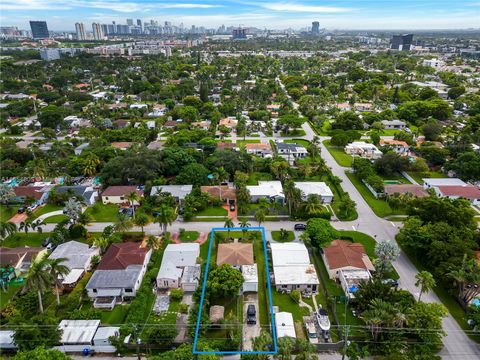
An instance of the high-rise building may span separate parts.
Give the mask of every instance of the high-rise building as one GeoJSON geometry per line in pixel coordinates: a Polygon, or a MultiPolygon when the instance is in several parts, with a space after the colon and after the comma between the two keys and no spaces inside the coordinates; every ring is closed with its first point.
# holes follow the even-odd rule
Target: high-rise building
{"type": "Polygon", "coordinates": [[[46,21],[30,21],[30,25],[32,34],[32,38],[35,40],[44,39],[48,39],[49,37],[49,32],[46,21]]]}
{"type": "Polygon", "coordinates": [[[318,21],[314,21],[313,23],[312,21],[312,34],[314,35],[318,35],[320,32],[319,23],[318,21]]]}
{"type": "Polygon", "coordinates": [[[76,24],[75,22],[75,27],[77,40],[86,40],[87,38],[84,26],[84,24],[82,23],[77,22],[76,24]]]}
{"type": "Polygon", "coordinates": [[[99,23],[92,23],[93,36],[95,40],[103,40],[104,38],[104,34],[103,27],[104,26],[99,23]]]}
{"type": "Polygon", "coordinates": [[[234,28],[232,32],[233,38],[234,40],[238,40],[247,39],[246,29],[244,28],[238,27],[240,28],[234,28]]]}
{"type": "Polygon", "coordinates": [[[140,29],[141,31],[142,29],[142,23],[141,19],[137,19],[136,21],[137,25],[140,29]]]}
{"type": "Polygon", "coordinates": [[[411,50],[411,47],[413,43],[413,34],[406,34],[402,35],[393,35],[390,44],[390,49],[402,51],[407,51],[411,50]]]}
{"type": "Polygon", "coordinates": [[[133,26],[133,19],[127,19],[127,26],[133,26]]]}

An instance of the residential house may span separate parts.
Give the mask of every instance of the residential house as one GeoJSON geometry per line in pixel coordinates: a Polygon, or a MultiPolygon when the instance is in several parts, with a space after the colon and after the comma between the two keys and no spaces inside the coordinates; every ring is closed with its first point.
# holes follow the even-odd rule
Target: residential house
{"type": "Polygon", "coordinates": [[[220,119],[218,126],[223,126],[227,127],[231,131],[235,131],[238,121],[235,117],[228,117],[226,118],[220,119]]]}
{"type": "Polygon", "coordinates": [[[274,277],[274,283],[277,291],[285,291],[289,292],[293,290],[306,291],[314,293],[318,291],[319,282],[314,265],[311,264],[308,251],[304,244],[296,242],[288,243],[274,243],[270,243],[274,277]]]}
{"type": "Polygon", "coordinates": [[[420,185],[410,184],[394,184],[392,185],[384,185],[384,194],[387,195],[392,196],[396,194],[408,194],[415,197],[423,197],[428,196],[428,192],[420,185]]]}
{"type": "Polygon", "coordinates": [[[216,148],[218,150],[224,150],[228,149],[233,150],[238,150],[238,148],[236,144],[235,143],[227,142],[223,142],[219,141],[218,143],[217,141],[216,148]]]}
{"type": "Polygon", "coordinates": [[[120,333],[120,328],[114,326],[100,327],[100,320],[62,320],[59,325],[59,329],[62,334],[60,341],[60,346],[54,346],[55,349],[65,353],[80,353],[85,352],[86,349],[92,352],[99,353],[115,353],[116,349],[110,342],[110,337],[118,337],[120,333]]]}
{"type": "Polygon", "coordinates": [[[163,149],[164,145],[164,142],[162,141],[153,141],[148,144],[147,149],[152,150],[158,150],[163,149]]]}
{"type": "Polygon", "coordinates": [[[77,197],[85,202],[86,205],[90,206],[94,204],[98,195],[98,191],[91,186],[79,185],[77,186],[60,186],[56,187],[56,192],[59,194],[70,192],[77,197]]]}
{"type": "Polygon", "coordinates": [[[160,117],[165,115],[168,109],[163,105],[155,105],[152,111],[153,112],[148,113],[147,117],[160,117]]]}
{"type": "Polygon", "coordinates": [[[464,186],[468,184],[466,183],[460,179],[456,178],[422,178],[424,188],[427,189],[439,186],[464,186]]]}
{"type": "Polygon", "coordinates": [[[84,150],[89,146],[89,143],[83,143],[81,144],[74,149],[74,154],[78,156],[79,154],[80,156],[83,151],[84,150]]]}
{"type": "Polygon", "coordinates": [[[373,104],[371,103],[355,103],[354,106],[355,110],[359,112],[361,112],[372,111],[373,107],[373,104]]]}
{"type": "Polygon", "coordinates": [[[383,154],[375,145],[361,141],[353,142],[345,146],[344,150],[348,154],[354,156],[359,156],[363,158],[374,160],[380,158],[383,154]]]}
{"type": "Polygon", "coordinates": [[[322,257],[329,275],[330,279],[338,279],[339,273],[342,270],[358,270],[358,269],[370,271],[375,271],[374,267],[367,254],[363,245],[359,243],[354,243],[343,240],[333,240],[329,246],[322,249],[323,250],[322,257]]]}
{"type": "Polygon", "coordinates": [[[444,185],[432,186],[438,196],[443,198],[456,199],[461,198],[469,200],[473,205],[480,205],[480,190],[475,186],[471,184],[464,185],[444,185]]]}
{"type": "Polygon", "coordinates": [[[369,281],[372,273],[375,269],[366,252],[363,245],[358,243],[353,243],[342,240],[333,240],[331,245],[322,249],[322,257],[329,275],[333,279],[337,279],[340,283],[344,291],[350,298],[354,298],[354,294],[358,289],[361,282],[369,281]]]}
{"type": "Polygon", "coordinates": [[[99,249],[91,247],[87,244],[82,243],[75,241],[68,241],[57,246],[54,251],[50,254],[49,259],[67,259],[61,263],[69,269],[69,273],[59,279],[64,287],[68,287],[73,288],[81,278],[85,272],[87,272],[91,267],[92,258],[97,255],[99,255],[99,249]]]}
{"type": "Polygon", "coordinates": [[[146,271],[152,253],[151,249],[140,247],[138,243],[128,242],[126,243],[115,243],[110,246],[86,286],[87,293],[90,298],[94,299],[94,307],[99,308],[107,308],[112,309],[116,303],[134,298],[141,284],[146,271]]]}
{"type": "Polygon", "coordinates": [[[246,153],[254,155],[259,156],[263,158],[270,158],[273,156],[273,152],[271,147],[269,143],[248,143],[245,145],[246,153]]]}
{"type": "Polygon", "coordinates": [[[220,266],[224,264],[229,264],[235,268],[240,269],[244,265],[254,265],[253,244],[249,243],[238,243],[224,243],[218,245],[217,254],[217,265],[220,266]]]}
{"type": "Polygon", "coordinates": [[[198,121],[200,122],[195,122],[191,123],[191,126],[195,128],[198,128],[202,130],[208,131],[210,127],[210,121],[198,121]]]}
{"type": "Polygon", "coordinates": [[[47,248],[35,247],[27,247],[5,248],[1,247],[0,250],[0,266],[11,266],[18,272],[27,271],[36,258],[41,259],[47,252],[47,248]]]}
{"type": "Polygon", "coordinates": [[[156,128],[156,124],[155,121],[151,120],[150,121],[146,121],[145,124],[147,128],[147,129],[152,130],[156,128]]]}
{"type": "Polygon", "coordinates": [[[187,195],[191,193],[193,186],[191,185],[163,185],[159,186],[152,186],[150,196],[155,196],[160,193],[170,193],[176,200],[178,204],[183,204],[184,201],[187,195]]]}
{"type": "Polygon", "coordinates": [[[398,154],[401,155],[409,155],[410,153],[410,148],[408,144],[404,141],[402,141],[391,139],[380,139],[379,145],[382,146],[387,146],[389,147],[398,154]]]}
{"type": "Polygon", "coordinates": [[[351,105],[348,103],[337,103],[335,107],[341,111],[350,111],[351,109],[351,105]]]}
{"type": "Polygon", "coordinates": [[[163,128],[166,129],[173,129],[178,125],[182,122],[180,122],[172,120],[168,120],[163,124],[163,128]]]}
{"type": "Polygon", "coordinates": [[[234,186],[228,185],[218,185],[216,186],[201,186],[200,188],[201,192],[207,193],[214,198],[221,199],[223,203],[230,204],[236,204],[236,190],[234,186]]]}
{"type": "MultiPolygon", "coordinates": [[[[143,197],[144,191],[136,186],[110,186],[106,189],[105,189],[101,195],[102,203],[107,204],[111,203],[112,204],[122,205],[128,203],[127,197],[130,193],[135,192],[137,193],[139,197],[143,197]]],[[[134,205],[138,205],[140,204],[136,201],[134,205]]]]}
{"type": "Polygon", "coordinates": [[[112,122],[114,123],[113,124],[116,128],[121,129],[122,129],[130,125],[130,121],[128,120],[116,120],[112,122]]]}
{"type": "Polygon", "coordinates": [[[313,195],[319,198],[320,202],[330,204],[333,200],[333,193],[326,183],[322,182],[294,182],[295,187],[301,191],[302,201],[306,201],[309,195],[313,195]]]}
{"type": "Polygon", "coordinates": [[[131,147],[132,145],[137,144],[134,142],[112,142],[110,145],[116,149],[118,149],[124,151],[131,147]]]}
{"type": "Polygon", "coordinates": [[[50,192],[54,185],[44,185],[42,186],[16,186],[13,190],[15,197],[13,200],[16,202],[24,203],[28,199],[33,199],[35,204],[40,205],[44,204],[47,200],[50,192]]]}
{"type": "Polygon", "coordinates": [[[292,165],[296,159],[303,159],[307,157],[308,153],[306,149],[302,146],[294,143],[276,142],[277,154],[281,157],[285,159],[292,165]]]}
{"type": "Polygon", "coordinates": [[[385,129],[389,130],[396,129],[400,130],[404,130],[407,128],[407,124],[405,122],[398,120],[382,120],[381,122],[385,129]]]}
{"type": "Polygon", "coordinates": [[[148,108],[148,104],[136,103],[134,104],[132,104],[128,107],[131,109],[146,109],[148,108]]]}
{"type": "Polygon", "coordinates": [[[156,281],[158,288],[181,288],[185,291],[192,292],[196,290],[200,278],[201,266],[197,262],[200,255],[200,245],[197,243],[187,243],[183,244],[169,244],[166,248],[163,257],[162,263],[157,276],[156,281]]]}
{"type": "Polygon", "coordinates": [[[295,326],[292,313],[286,312],[277,312],[275,315],[275,322],[276,334],[277,338],[288,337],[295,339],[296,335],[295,326]]]}
{"type": "Polygon", "coordinates": [[[267,199],[267,200],[280,202],[281,204],[285,204],[285,197],[282,185],[280,181],[258,181],[258,185],[248,186],[246,187],[249,191],[252,202],[258,202],[259,199],[267,199]]]}

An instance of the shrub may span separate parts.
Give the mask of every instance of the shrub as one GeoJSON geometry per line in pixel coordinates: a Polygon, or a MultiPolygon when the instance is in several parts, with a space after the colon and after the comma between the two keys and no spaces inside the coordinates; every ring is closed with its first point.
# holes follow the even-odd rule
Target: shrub
{"type": "Polygon", "coordinates": [[[180,305],[179,303],[179,308],[178,308],[180,313],[185,314],[189,313],[188,312],[189,306],[187,304],[181,303],[180,305]]]}
{"type": "Polygon", "coordinates": [[[180,288],[176,289],[172,289],[170,292],[170,299],[173,301],[178,301],[182,300],[184,293],[185,292],[181,289],[180,288]]]}
{"type": "Polygon", "coordinates": [[[74,239],[85,238],[87,234],[87,231],[85,227],[79,224],[75,224],[71,226],[69,230],[70,237],[74,239]]]}

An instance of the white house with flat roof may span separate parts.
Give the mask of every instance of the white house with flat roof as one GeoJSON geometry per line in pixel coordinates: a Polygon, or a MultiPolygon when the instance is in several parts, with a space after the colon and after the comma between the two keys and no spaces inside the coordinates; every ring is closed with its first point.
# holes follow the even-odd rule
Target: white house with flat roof
{"type": "Polygon", "coordinates": [[[331,203],[333,200],[333,193],[325,182],[294,182],[295,187],[301,190],[302,200],[306,201],[309,195],[314,195],[320,199],[322,203],[331,203]]]}
{"type": "Polygon", "coordinates": [[[319,283],[318,277],[314,265],[311,264],[308,251],[304,244],[295,242],[289,243],[274,243],[270,243],[274,276],[274,281],[277,291],[286,291],[288,292],[293,290],[317,292],[319,283]]]}
{"type": "Polygon", "coordinates": [[[345,146],[344,150],[348,154],[354,156],[359,156],[363,158],[370,159],[374,160],[379,158],[384,154],[373,144],[368,143],[361,141],[353,142],[345,146]]]}
{"type": "Polygon", "coordinates": [[[157,195],[162,192],[163,193],[169,193],[175,198],[177,202],[181,204],[185,199],[186,196],[191,193],[192,189],[193,189],[193,185],[163,185],[159,186],[152,186],[150,195],[153,196],[157,195]]]}
{"type": "Polygon", "coordinates": [[[165,249],[162,262],[156,280],[158,288],[181,288],[185,291],[195,291],[197,287],[200,276],[200,266],[197,262],[197,260],[200,255],[200,245],[197,243],[187,243],[183,244],[169,244],[165,249]]]}
{"type": "Polygon", "coordinates": [[[285,201],[285,197],[282,185],[280,181],[258,181],[258,185],[247,186],[248,191],[249,191],[252,202],[256,202],[260,199],[274,200],[279,202],[283,204],[285,201]]]}
{"type": "Polygon", "coordinates": [[[424,188],[427,189],[434,187],[441,186],[463,186],[467,185],[465,182],[460,179],[456,178],[422,178],[424,188]]]}
{"type": "Polygon", "coordinates": [[[252,264],[254,265],[244,265],[241,267],[241,271],[244,278],[244,281],[242,289],[243,292],[258,292],[258,275],[257,264],[252,264]]]}

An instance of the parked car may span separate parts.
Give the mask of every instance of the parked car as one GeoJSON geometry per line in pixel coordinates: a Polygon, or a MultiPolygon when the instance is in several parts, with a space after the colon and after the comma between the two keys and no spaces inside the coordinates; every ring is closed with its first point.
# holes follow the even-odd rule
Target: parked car
{"type": "Polygon", "coordinates": [[[21,214],[25,212],[26,211],[25,207],[20,207],[17,211],[18,214],[21,214]]]}
{"type": "Polygon", "coordinates": [[[38,206],[37,204],[33,204],[27,207],[27,209],[28,211],[33,212],[38,206]]]}
{"type": "Polygon", "coordinates": [[[232,203],[230,205],[230,211],[235,211],[235,205],[236,204],[232,203]]]}
{"type": "Polygon", "coordinates": [[[299,223],[294,225],[294,230],[297,231],[305,231],[306,229],[306,225],[304,224],[299,223]]]}
{"type": "Polygon", "coordinates": [[[247,308],[247,324],[256,324],[256,312],[255,305],[251,304],[249,304],[247,308]]]}

